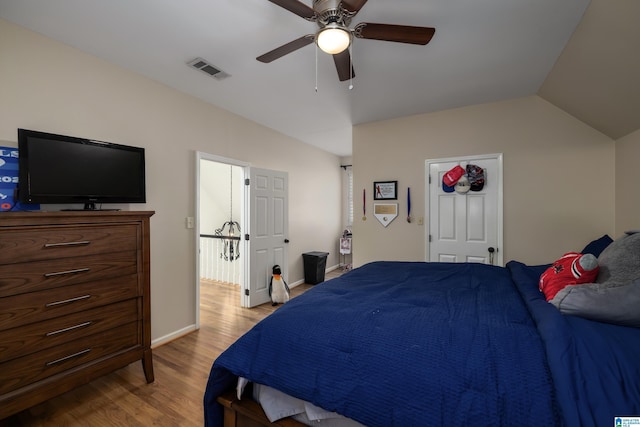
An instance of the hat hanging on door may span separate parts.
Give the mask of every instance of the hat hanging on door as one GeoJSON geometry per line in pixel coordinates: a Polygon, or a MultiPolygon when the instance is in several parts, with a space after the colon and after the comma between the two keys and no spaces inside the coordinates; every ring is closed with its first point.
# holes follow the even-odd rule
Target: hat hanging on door
{"type": "Polygon", "coordinates": [[[470,185],[470,191],[480,191],[483,189],[485,182],[485,176],[484,169],[476,165],[468,164],[466,167],[466,172],[470,185]]]}
{"type": "Polygon", "coordinates": [[[445,184],[444,179],[442,183],[442,188],[445,193],[451,193],[455,191],[455,185],[451,186],[445,184]]]}
{"type": "Polygon", "coordinates": [[[448,193],[453,192],[455,188],[454,188],[459,179],[465,174],[465,170],[459,165],[458,164],[443,175],[442,183],[443,191],[448,193]]]}
{"type": "Polygon", "coordinates": [[[455,185],[455,191],[460,194],[466,194],[470,189],[470,183],[467,177],[466,176],[462,176],[457,182],[455,185]]]}

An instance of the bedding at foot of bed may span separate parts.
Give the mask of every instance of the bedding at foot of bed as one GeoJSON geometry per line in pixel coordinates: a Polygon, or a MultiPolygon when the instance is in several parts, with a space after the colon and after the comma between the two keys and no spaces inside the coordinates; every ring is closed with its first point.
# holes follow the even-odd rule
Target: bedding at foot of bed
{"type": "Polygon", "coordinates": [[[285,418],[272,423],[268,419],[258,403],[250,399],[246,398],[242,400],[238,400],[235,395],[235,390],[231,390],[226,393],[218,397],[217,400],[224,408],[224,427],[261,427],[268,426],[291,427],[307,427],[303,424],[290,418],[285,418]]]}

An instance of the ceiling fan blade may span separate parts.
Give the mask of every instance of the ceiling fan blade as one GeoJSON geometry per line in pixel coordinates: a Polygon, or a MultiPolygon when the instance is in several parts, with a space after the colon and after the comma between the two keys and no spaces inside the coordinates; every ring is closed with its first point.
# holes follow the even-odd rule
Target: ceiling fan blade
{"type": "Polygon", "coordinates": [[[348,49],[340,53],[333,55],[334,60],[336,68],[340,81],[345,81],[356,76],[354,72],[349,51],[348,49]]]}
{"type": "Polygon", "coordinates": [[[353,13],[354,14],[358,12],[364,5],[367,1],[368,0],[343,0],[342,3],[342,7],[349,12],[353,13]]]}
{"type": "Polygon", "coordinates": [[[312,19],[316,17],[314,10],[310,7],[303,3],[297,0],[268,0],[271,2],[301,17],[305,19],[312,19]]]}
{"type": "Polygon", "coordinates": [[[315,39],[315,35],[311,34],[308,34],[279,47],[260,56],[256,58],[259,61],[265,63],[269,63],[275,60],[292,52],[312,43],[315,39]]]}
{"type": "Polygon", "coordinates": [[[431,40],[435,32],[435,28],[427,27],[421,27],[400,25],[369,23],[360,23],[354,29],[354,35],[359,38],[381,40],[386,41],[425,45],[431,40]]]}

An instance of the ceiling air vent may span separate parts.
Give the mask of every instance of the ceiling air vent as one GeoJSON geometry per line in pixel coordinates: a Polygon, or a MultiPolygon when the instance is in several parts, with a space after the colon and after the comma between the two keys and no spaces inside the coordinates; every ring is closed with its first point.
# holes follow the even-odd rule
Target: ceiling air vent
{"type": "Polygon", "coordinates": [[[230,76],[229,74],[223,71],[212,65],[208,62],[201,58],[196,58],[186,64],[205,73],[219,80],[223,79],[230,76]]]}

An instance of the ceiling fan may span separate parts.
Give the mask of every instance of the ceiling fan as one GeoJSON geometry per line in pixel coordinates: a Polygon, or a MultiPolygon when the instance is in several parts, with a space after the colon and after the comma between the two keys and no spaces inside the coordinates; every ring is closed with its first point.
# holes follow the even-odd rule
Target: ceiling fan
{"type": "Polygon", "coordinates": [[[353,17],[358,13],[368,0],[313,0],[312,8],[297,0],[268,0],[271,2],[309,21],[316,22],[319,28],[315,34],[308,34],[255,58],[264,63],[269,63],[315,41],[320,49],[327,53],[332,54],[340,81],[345,81],[355,76],[348,48],[354,37],[412,44],[425,45],[431,40],[436,28],[361,22],[351,29],[349,26],[353,17]]]}

